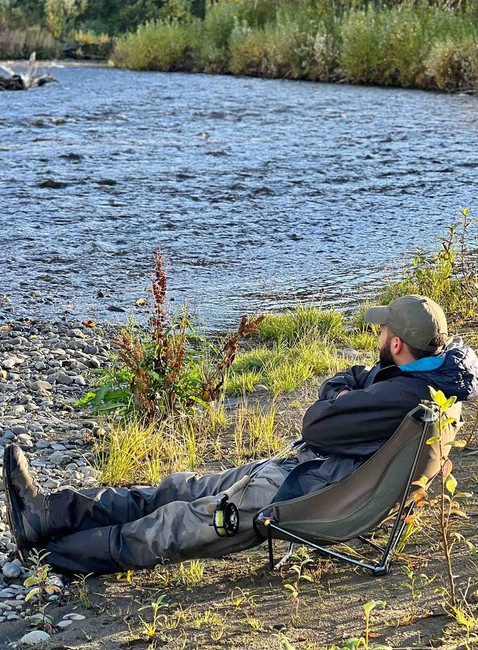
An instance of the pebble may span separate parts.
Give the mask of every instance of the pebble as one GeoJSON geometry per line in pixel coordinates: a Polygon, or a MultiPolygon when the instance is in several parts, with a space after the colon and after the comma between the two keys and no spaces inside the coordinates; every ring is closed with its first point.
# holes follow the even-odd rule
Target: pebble
{"type": "Polygon", "coordinates": [[[13,579],[17,578],[21,575],[22,571],[21,567],[16,564],[12,562],[6,562],[2,568],[2,572],[5,577],[9,579],[13,579]]]}
{"type": "Polygon", "coordinates": [[[32,390],[37,391],[48,391],[52,390],[52,386],[49,382],[41,380],[36,380],[31,386],[32,390]]]}
{"type": "MultiPolygon", "coordinates": [[[[94,332],[86,331],[77,323],[31,323],[27,321],[12,322],[12,329],[0,329],[0,475],[3,458],[3,446],[14,440],[25,452],[36,479],[46,492],[68,485],[75,489],[95,484],[95,473],[91,466],[92,460],[90,436],[98,430],[98,423],[75,406],[76,401],[82,397],[91,381],[89,373],[91,368],[100,368],[106,362],[109,344],[94,332]]],[[[22,585],[24,578],[32,575],[32,569],[17,560],[11,561],[15,548],[6,519],[6,508],[3,484],[0,477],[0,640],[4,638],[1,623],[24,618],[31,605],[24,599],[29,590],[22,585]]],[[[49,635],[39,629],[23,636],[17,646],[35,645],[51,639],[49,635]]],[[[50,572],[48,583],[56,586],[61,590],[49,596],[47,601],[58,602],[68,590],[60,576],[50,572]]],[[[75,620],[84,620],[84,616],[72,612],[61,620],[57,629],[67,628],[75,620]]]]}
{"type": "Polygon", "coordinates": [[[49,634],[43,631],[39,630],[34,630],[24,635],[19,641],[20,644],[29,645],[37,645],[47,641],[51,638],[49,634]]]}

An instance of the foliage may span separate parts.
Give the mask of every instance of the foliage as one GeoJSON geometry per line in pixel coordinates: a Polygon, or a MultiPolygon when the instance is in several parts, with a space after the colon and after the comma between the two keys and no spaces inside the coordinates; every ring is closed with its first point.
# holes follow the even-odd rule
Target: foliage
{"type": "MultiPolygon", "coordinates": [[[[413,484],[419,488],[414,495],[417,509],[428,504],[438,526],[447,574],[447,586],[444,590],[448,601],[446,606],[450,609],[459,607],[455,575],[453,569],[453,549],[458,542],[466,545],[472,554],[476,554],[476,547],[462,535],[455,530],[456,520],[467,517],[459,501],[472,495],[468,493],[461,493],[457,491],[457,481],[452,473],[453,466],[452,462],[448,457],[448,450],[444,445],[453,445],[457,443],[446,441],[444,435],[448,426],[455,422],[446,412],[456,403],[456,396],[446,398],[442,391],[430,388],[431,406],[424,406],[433,414],[436,419],[435,427],[438,434],[425,442],[430,445],[437,445],[440,466],[439,475],[439,487],[437,496],[430,496],[426,490],[429,480],[424,476],[413,484]]],[[[418,515],[412,515],[412,519],[417,519],[418,515]]]]}
{"type": "Polygon", "coordinates": [[[48,30],[39,24],[34,25],[30,25],[23,27],[11,19],[2,19],[0,16],[0,59],[28,58],[34,50],[39,58],[54,58],[58,56],[60,52],[59,44],[48,30]]]}
{"type": "Polygon", "coordinates": [[[163,256],[158,250],[155,263],[155,276],[152,282],[152,291],[154,302],[154,313],[147,329],[131,321],[129,326],[121,329],[119,335],[113,342],[117,349],[116,363],[106,371],[101,371],[97,389],[88,393],[78,404],[90,405],[95,412],[109,411],[138,412],[145,418],[157,424],[169,415],[198,403],[204,406],[217,399],[223,388],[225,377],[235,358],[242,339],[258,330],[262,317],[249,319],[244,315],[236,332],[231,334],[218,346],[195,333],[190,316],[184,308],[177,316],[168,312],[166,303],[167,279],[163,267],[163,256]]]}
{"type": "Polygon", "coordinates": [[[45,0],[45,11],[47,24],[53,36],[58,39],[66,37],[73,28],[75,19],[85,11],[88,0],[45,0]]]}
{"type": "Polygon", "coordinates": [[[359,1],[326,3],[304,0],[295,3],[285,0],[221,0],[208,7],[204,21],[182,18],[174,30],[175,39],[181,46],[173,60],[161,54],[168,44],[166,28],[172,18],[149,24],[150,38],[140,30],[119,40],[113,58],[117,65],[130,68],[216,72],[258,76],[329,81],[344,79],[350,82],[450,90],[474,87],[478,82],[476,55],[478,25],[472,12],[453,10],[441,3],[382,2],[378,6],[359,1]]]}
{"type": "Polygon", "coordinates": [[[73,38],[75,45],[74,53],[76,57],[83,58],[107,58],[112,48],[112,41],[111,37],[104,33],[98,34],[90,30],[85,31],[79,30],[74,33],[73,38]]]}
{"type": "Polygon", "coordinates": [[[390,285],[380,298],[381,303],[385,304],[400,296],[410,294],[419,294],[426,295],[440,304],[446,313],[450,324],[456,326],[475,316],[478,302],[478,266],[476,262],[476,241],[472,226],[476,221],[470,218],[469,211],[464,208],[461,220],[447,229],[447,236],[439,238],[440,249],[430,255],[420,250],[413,259],[411,268],[407,268],[403,279],[390,285]]]}

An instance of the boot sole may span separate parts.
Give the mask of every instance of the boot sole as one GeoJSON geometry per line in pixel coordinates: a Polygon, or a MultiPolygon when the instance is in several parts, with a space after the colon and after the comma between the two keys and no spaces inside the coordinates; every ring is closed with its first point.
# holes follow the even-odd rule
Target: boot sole
{"type": "Polygon", "coordinates": [[[21,515],[21,506],[15,491],[11,486],[12,457],[11,446],[5,448],[3,471],[3,479],[6,498],[6,510],[8,522],[12,536],[17,547],[17,555],[22,562],[27,561],[28,553],[34,547],[27,541],[21,515]]]}

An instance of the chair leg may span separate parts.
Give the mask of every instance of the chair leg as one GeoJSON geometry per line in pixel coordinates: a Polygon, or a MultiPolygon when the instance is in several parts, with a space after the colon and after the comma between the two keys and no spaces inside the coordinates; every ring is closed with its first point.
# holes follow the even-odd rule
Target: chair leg
{"type": "Polygon", "coordinates": [[[274,570],[277,570],[283,566],[288,560],[292,554],[293,550],[294,543],[290,541],[288,549],[284,556],[273,566],[274,570]]]}
{"type": "Polygon", "coordinates": [[[267,529],[268,533],[268,544],[269,562],[269,566],[271,571],[274,570],[274,560],[273,543],[272,532],[270,524],[267,529]]]}

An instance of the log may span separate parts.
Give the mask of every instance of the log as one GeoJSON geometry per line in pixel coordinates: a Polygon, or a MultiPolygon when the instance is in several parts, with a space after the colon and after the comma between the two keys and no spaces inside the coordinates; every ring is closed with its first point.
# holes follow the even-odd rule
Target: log
{"type": "Polygon", "coordinates": [[[22,77],[19,75],[15,74],[8,78],[0,76],[0,91],[7,90],[15,91],[18,90],[26,90],[27,88],[22,77]]]}

